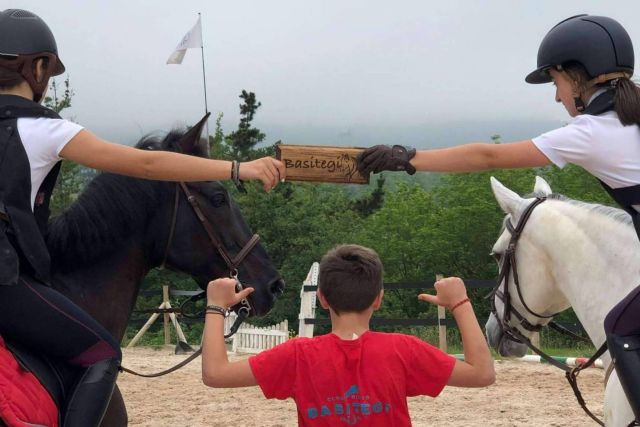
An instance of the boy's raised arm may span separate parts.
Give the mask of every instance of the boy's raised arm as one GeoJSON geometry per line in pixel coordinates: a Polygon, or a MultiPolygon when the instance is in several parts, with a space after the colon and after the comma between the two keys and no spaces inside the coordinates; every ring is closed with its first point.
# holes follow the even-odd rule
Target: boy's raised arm
{"type": "MultiPolygon", "coordinates": [[[[236,362],[229,362],[224,341],[224,316],[212,310],[207,310],[202,346],[202,378],[205,385],[217,388],[225,388],[255,386],[257,383],[247,359],[236,362]]],[[[252,292],[254,288],[247,288],[236,294],[235,289],[235,279],[224,278],[210,282],[207,291],[207,306],[211,305],[226,309],[236,304],[252,292]]]]}
{"type": "Polygon", "coordinates": [[[457,361],[447,384],[452,386],[467,387],[482,387],[490,385],[495,382],[494,362],[481,329],[476,318],[473,308],[467,297],[465,286],[461,279],[453,277],[440,280],[434,284],[437,295],[420,294],[419,299],[452,309],[452,313],[457,323],[463,341],[464,361],[457,361]]]}

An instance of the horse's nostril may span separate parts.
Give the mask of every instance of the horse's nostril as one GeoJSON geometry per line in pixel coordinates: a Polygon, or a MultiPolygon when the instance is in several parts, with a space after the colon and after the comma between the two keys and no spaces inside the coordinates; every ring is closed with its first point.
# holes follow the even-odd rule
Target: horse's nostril
{"type": "Polygon", "coordinates": [[[284,280],[280,279],[276,279],[271,283],[270,290],[271,294],[275,296],[278,296],[282,294],[284,290],[285,284],[284,280]]]}

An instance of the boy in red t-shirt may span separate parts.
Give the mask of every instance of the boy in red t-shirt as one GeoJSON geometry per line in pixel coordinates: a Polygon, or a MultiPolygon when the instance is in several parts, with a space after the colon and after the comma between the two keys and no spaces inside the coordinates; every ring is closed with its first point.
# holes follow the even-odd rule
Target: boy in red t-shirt
{"type": "Polygon", "coordinates": [[[464,284],[460,278],[446,278],[435,283],[436,295],[420,294],[419,299],[450,308],[457,323],[463,340],[465,361],[460,361],[413,336],[369,331],[369,322],[374,311],[380,307],[383,298],[381,261],[373,250],[357,245],[341,245],[329,251],[320,262],[317,297],[321,305],[330,312],[332,333],[312,338],[297,338],[241,361],[230,363],[227,357],[223,334],[223,315],[224,311],[252,292],[251,287],[236,293],[234,279],[219,279],[209,283],[207,313],[203,341],[202,366],[204,384],[213,387],[238,387],[259,385],[266,398],[292,398],[296,401],[299,426],[337,426],[345,424],[360,426],[411,426],[406,397],[421,395],[437,396],[446,385],[465,387],[480,387],[492,384],[495,378],[493,360],[466,293],[464,284]]]}

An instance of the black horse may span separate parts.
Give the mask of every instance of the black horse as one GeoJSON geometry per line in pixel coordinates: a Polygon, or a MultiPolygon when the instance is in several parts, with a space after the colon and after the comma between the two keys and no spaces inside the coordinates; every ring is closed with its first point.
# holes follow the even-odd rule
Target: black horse
{"type": "MultiPolygon", "coordinates": [[[[218,182],[187,183],[183,190],[182,184],[138,179],[105,173],[94,178],[69,209],[51,220],[46,238],[52,259],[52,285],[92,315],[109,330],[119,342],[123,337],[143,279],[151,269],[162,264],[170,269],[187,273],[204,289],[211,279],[230,275],[230,268],[224,257],[234,258],[252,238],[250,230],[224,187],[218,182]],[[198,208],[215,236],[211,239],[197,213],[198,208]],[[187,194],[194,199],[199,207],[195,209],[187,199],[187,194]],[[211,241],[216,239],[222,248],[215,248],[211,241]]],[[[283,291],[284,284],[261,244],[256,244],[246,255],[235,270],[241,283],[256,288],[249,298],[250,315],[265,315],[272,307],[275,300],[283,291]]],[[[208,155],[208,144],[199,137],[206,118],[187,132],[171,132],[163,139],[145,138],[136,145],[138,149],[175,151],[203,157],[208,155]]],[[[116,387],[102,426],[127,426],[127,413],[121,394],[116,387]]]]}

